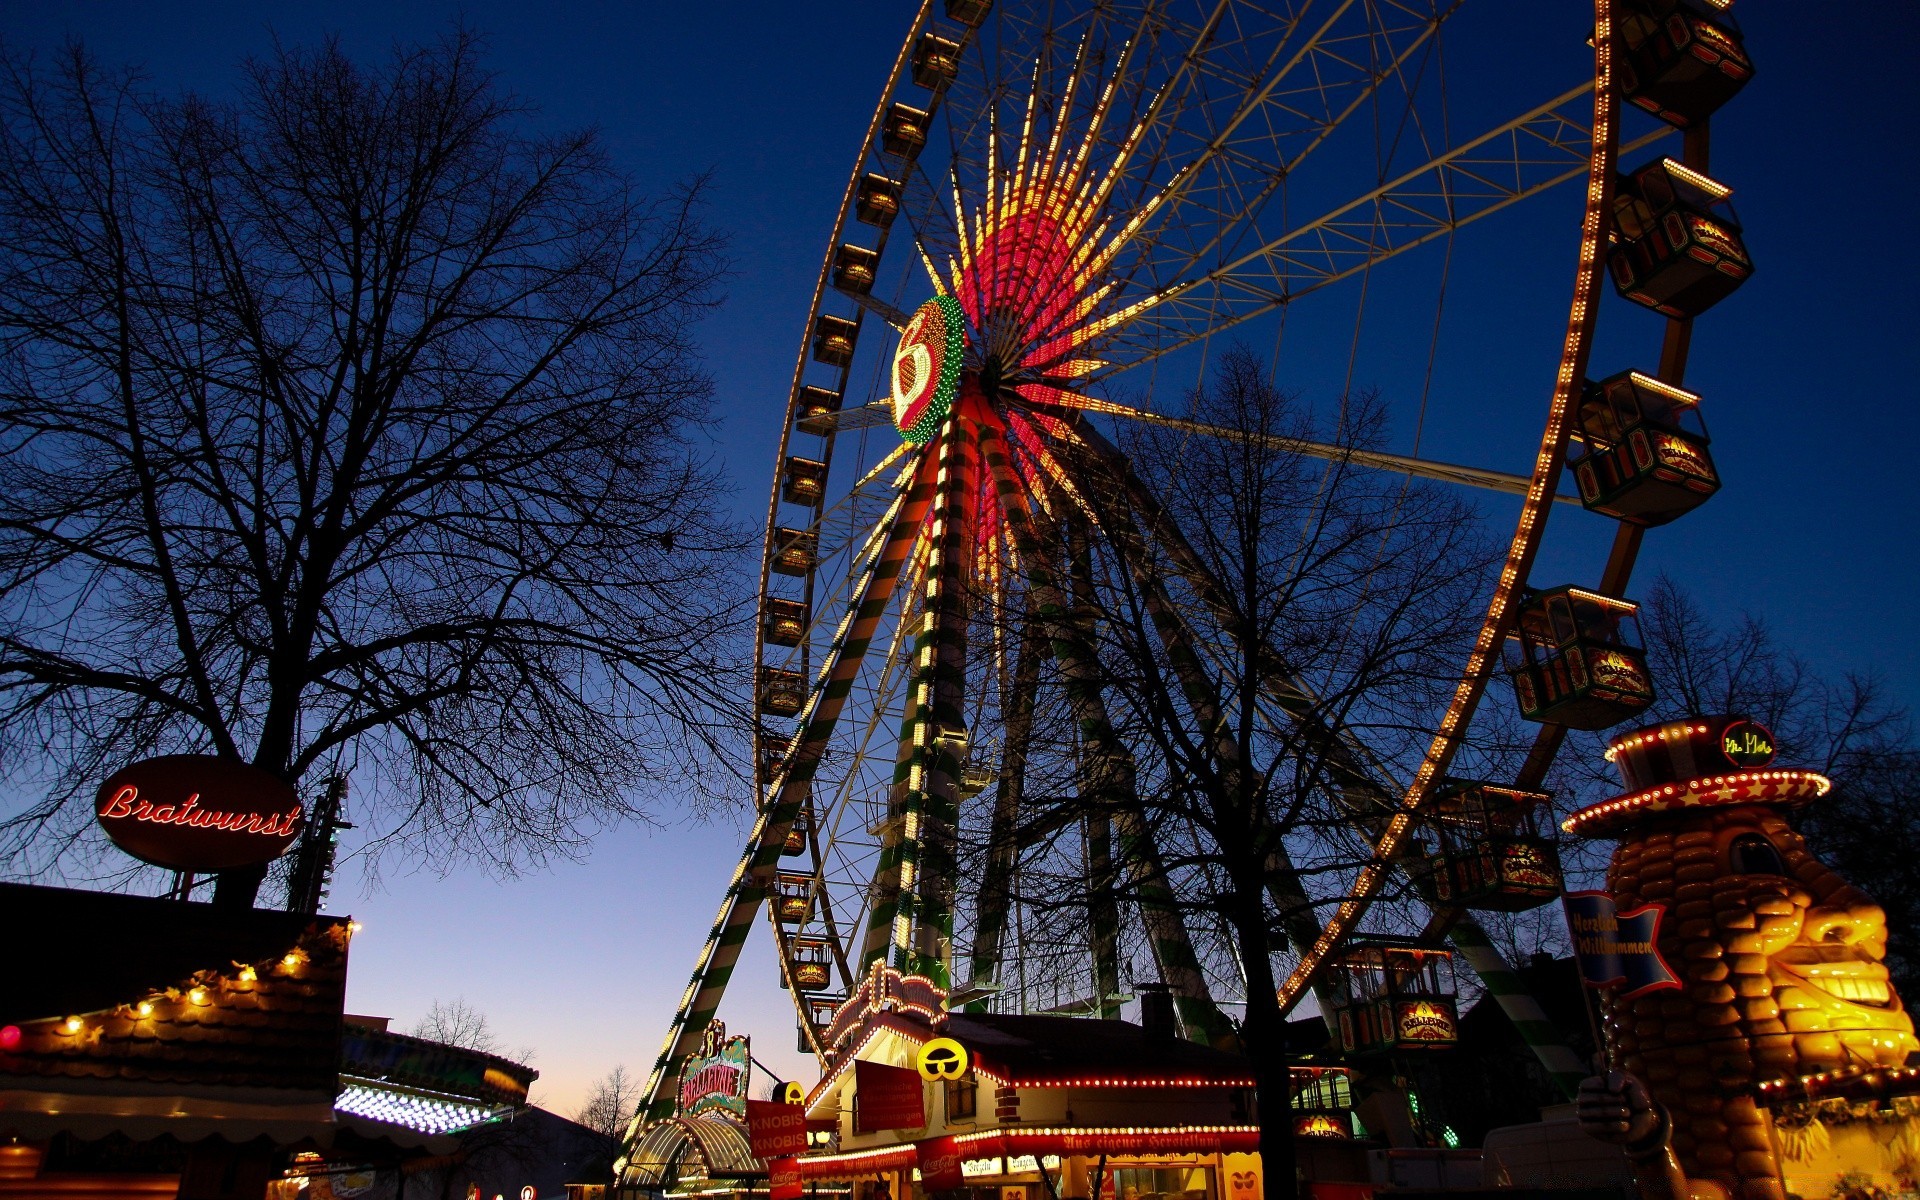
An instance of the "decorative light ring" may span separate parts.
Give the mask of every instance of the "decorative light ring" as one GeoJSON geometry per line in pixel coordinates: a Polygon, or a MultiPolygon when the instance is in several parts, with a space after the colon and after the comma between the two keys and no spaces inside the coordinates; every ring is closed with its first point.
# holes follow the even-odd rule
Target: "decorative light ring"
{"type": "Polygon", "coordinates": [[[1816,772],[1790,769],[1738,772],[1651,787],[1641,792],[1622,795],[1578,811],[1562,822],[1562,829],[1569,834],[1590,837],[1608,836],[1640,817],[1685,809],[1750,804],[1784,808],[1800,807],[1828,793],[1831,781],[1816,772]]]}
{"type": "Polygon", "coordinates": [[[955,298],[940,294],[922,305],[910,320],[895,351],[890,372],[891,400],[895,425],[908,443],[921,446],[929,442],[951,409],[959,388],[966,341],[964,310],[955,298]]]}

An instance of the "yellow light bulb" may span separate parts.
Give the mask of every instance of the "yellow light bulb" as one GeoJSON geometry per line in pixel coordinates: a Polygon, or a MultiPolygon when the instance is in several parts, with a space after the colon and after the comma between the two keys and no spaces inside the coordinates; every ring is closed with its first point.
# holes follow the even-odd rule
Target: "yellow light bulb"
{"type": "Polygon", "coordinates": [[[70,1016],[63,1023],[63,1028],[65,1032],[69,1034],[76,1033],[82,1028],[83,1024],[82,1020],[77,1016],[70,1016]]]}
{"type": "Polygon", "coordinates": [[[154,1005],[149,1001],[142,1001],[136,1006],[136,1010],[139,1016],[144,1018],[150,1016],[154,1010],[154,1005]]]}

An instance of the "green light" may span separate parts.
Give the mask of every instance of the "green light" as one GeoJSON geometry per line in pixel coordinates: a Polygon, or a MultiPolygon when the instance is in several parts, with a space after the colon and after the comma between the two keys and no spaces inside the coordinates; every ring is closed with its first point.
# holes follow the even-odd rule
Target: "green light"
{"type": "Polygon", "coordinates": [[[892,399],[895,419],[904,439],[912,445],[923,445],[930,441],[950,411],[959,388],[965,343],[965,314],[957,299],[942,294],[922,305],[909,323],[895,354],[892,372],[892,399]],[[903,363],[923,363],[932,375],[931,395],[926,395],[926,382],[915,374],[903,394],[903,363]],[[911,424],[900,423],[910,417],[911,424]]]}

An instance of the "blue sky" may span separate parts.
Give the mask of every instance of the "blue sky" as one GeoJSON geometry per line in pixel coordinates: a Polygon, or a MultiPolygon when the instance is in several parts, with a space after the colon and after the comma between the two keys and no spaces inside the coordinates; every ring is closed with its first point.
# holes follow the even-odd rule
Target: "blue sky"
{"type": "MultiPolygon", "coordinates": [[[[1703,394],[1726,489],[1698,513],[1649,537],[1640,572],[1670,572],[1719,615],[1754,611],[1823,672],[1878,671],[1904,704],[1920,704],[1914,606],[1920,392],[1911,363],[1917,312],[1912,147],[1920,143],[1920,107],[1907,63],[1920,48],[1920,18],[1901,0],[1846,5],[1738,5],[1761,73],[1715,126],[1714,173],[1733,186],[1759,270],[1753,281],[1698,325],[1688,385],[1703,394]]],[[[701,330],[725,417],[715,445],[737,480],[740,509],[758,522],[803,313],[836,204],[888,61],[912,13],[908,3],[549,3],[335,0],[325,3],[42,1],[0,8],[0,33],[14,49],[48,48],[79,35],[105,60],[142,62],[157,86],[222,91],[241,55],[335,31],[355,54],[378,55],[393,41],[432,38],[456,18],[493,36],[492,64],[552,127],[599,125],[615,158],[649,187],[711,171],[714,221],[734,237],[730,301],[701,330]]],[[[335,894],[366,926],[354,949],[350,1006],[410,1023],[436,998],[460,995],[490,1015],[509,1044],[535,1048],[545,1102],[570,1110],[591,1079],[617,1061],[645,1073],[737,855],[740,829],[730,821],[689,825],[612,832],[586,862],[503,883],[477,871],[390,876],[366,895],[349,876],[335,894]]],[[[1463,391],[1426,446],[1435,457],[1523,470],[1538,426],[1504,416],[1544,409],[1571,260],[1565,194],[1513,225],[1462,241],[1447,304],[1474,331],[1443,343],[1445,353],[1489,362],[1487,397],[1463,391]]],[[[755,1054],[778,1071],[798,1071],[790,1016],[761,934],[750,945],[723,1016],[759,1038],[755,1054]]],[[[1612,526],[1576,513],[1555,523],[1536,580],[1591,581],[1612,526]]],[[[1648,364],[1658,344],[1658,323],[1608,297],[1595,372],[1648,364]]],[[[1373,311],[1369,323],[1415,322],[1422,347],[1433,306],[1418,289],[1373,311]]]]}

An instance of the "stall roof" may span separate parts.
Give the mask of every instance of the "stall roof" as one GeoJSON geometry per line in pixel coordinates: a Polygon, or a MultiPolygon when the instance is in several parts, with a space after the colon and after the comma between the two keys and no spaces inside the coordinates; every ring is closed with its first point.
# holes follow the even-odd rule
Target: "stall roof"
{"type": "Polygon", "coordinates": [[[327,1132],[338,1071],[349,931],[346,919],[274,912],[217,910],[206,904],[0,883],[0,909],[9,913],[8,969],[0,974],[0,1128],[24,1137],[85,1128],[89,1137],[117,1131],[139,1139],[164,1132],[187,1139],[218,1131],[237,1141],[264,1134],[286,1141],[327,1132]]]}
{"type": "MultiPolygon", "coordinates": [[[[0,971],[0,1026],[99,1010],[174,984],[202,970],[278,957],[288,951],[309,925],[344,925],[347,919],[275,911],[219,909],[210,904],[131,895],[0,882],[0,910],[7,914],[6,971],[0,971]]],[[[345,1006],[333,1006],[335,1023],[345,1006]]],[[[324,1058],[330,1063],[336,1049],[330,1046],[324,1058]]]]}
{"type": "Polygon", "coordinates": [[[1174,1078],[1239,1086],[1250,1082],[1250,1066],[1244,1057],[1178,1038],[1150,1035],[1142,1026],[1121,1020],[1061,1016],[951,1013],[942,1032],[966,1045],[989,1071],[1019,1083],[1034,1083],[1123,1076],[1136,1079],[1174,1078]]]}
{"type": "Polygon", "coordinates": [[[343,1075],[382,1082],[397,1090],[418,1089],[464,1099],[485,1107],[525,1103],[531,1085],[540,1072],[519,1062],[489,1054],[373,1027],[363,1018],[349,1020],[342,1042],[340,1068],[343,1075]]]}

